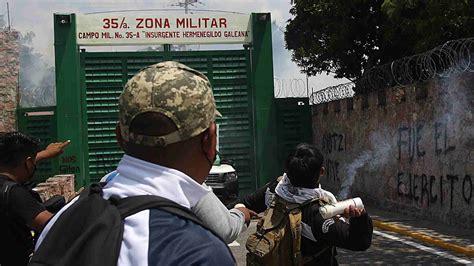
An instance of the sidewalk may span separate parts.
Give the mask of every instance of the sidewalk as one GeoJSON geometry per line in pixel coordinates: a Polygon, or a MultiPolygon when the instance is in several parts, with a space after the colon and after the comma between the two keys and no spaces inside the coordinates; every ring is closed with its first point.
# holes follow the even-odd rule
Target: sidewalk
{"type": "Polygon", "coordinates": [[[474,229],[469,229],[461,228],[458,226],[452,226],[428,220],[424,220],[397,213],[379,209],[375,207],[367,206],[369,213],[373,220],[374,227],[379,230],[385,230],[408,236],[420,241],[437,246],[444,249],[448,250],[474,258],[474,229]]]}

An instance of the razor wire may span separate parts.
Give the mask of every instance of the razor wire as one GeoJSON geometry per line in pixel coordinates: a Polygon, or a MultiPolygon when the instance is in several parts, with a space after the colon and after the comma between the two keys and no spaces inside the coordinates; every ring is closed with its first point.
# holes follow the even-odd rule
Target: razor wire
{"type": "Polygon", "coordinates": [[[439,77],[448,77],[461,72],[474,72],[474,38],[467,38],[449,41],[426,52],[398,59],[388,63],[373,67],[364,73],[364,75],[355,81],[325,88],[325,89],[310,93],[310,104],[317,104],[352,97],[357,93],[361,93],[395,87],[410,85],[419,82],[427,81],[439,77]]]}
{"type": "Polygon", "coordinates": [[[464,72],[474,72],[474,38],[467,38],[449,41],[426,52],[402,58],[370,69],[360,78],[356,82],[356,88],[357,92],[366,92],[398,86],[404,86],[433,79],[439,77],[448,77],[457,73],[464,72]]]}
{"type": "Polygon", "coordinates": [[[308,96],[307,85],[303,79],[295,78],[284,79],[274,78],[274,98],[295,98],[306,97],[308,96]]]}
{"type": "Polygon", "coordinates": [[[341,84],[335,86],[331,86],[321,90],[315,92],[313,91],[310,96],[309,99],[310,104],[319,104],[336,100],[353,97],[355,93],[353,89],[355,85],[352,81],[347,83],[341,84]]]}

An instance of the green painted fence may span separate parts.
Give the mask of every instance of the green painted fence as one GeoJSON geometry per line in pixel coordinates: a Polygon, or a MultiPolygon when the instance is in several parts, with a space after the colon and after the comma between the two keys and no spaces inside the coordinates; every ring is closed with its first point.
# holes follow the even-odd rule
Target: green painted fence
{"type": "MultiPolygon", "coordinates": [[[[17,108],[17,121],[18,131],[32,136],[40,140],[40,149],[44,149],[49,143],[57,141],[56,136],[56,107],[45,107],[23,108],[17,108]]],[[[33,182],[38,183],[42,182],[48,178],[59,172],[57,159],[52,159],[44,161],[38,163],[33,182]]]]}
{"type": "Polygon", "coordinates": [[[284,163],[287,156],[294,148],[298,144],[303,142],[312,143],[312,123],[311,108],[309,104],[308,98],[278,98],[280,99],[275,99],[277,112],[278,144],[278,161],[279,169],[283,172],[284,163]]]}
{"type": "Polygon", "coordinates": [[[119,148],[115,139],[115,128],[118,118],[118,98],[125,82],[143,67],[162,61],[166,58],[183,63],[202,72],[207,75],[212,85],[218,109],[222,115],[218,120],[220,135],[220,151],[224,157],[234,160],[242,191],[252,191],[255,187],[254,123],[252,119],[253,101],[253,95],[251,85],[249,62],[250,54],[248,50],[229,50],[225,51],[153,52],[97,53],[81,52],[81,74],[84,78],[81,86],[84,106],[82,115],[84,122],[82,135],[86,137],[87,149],[85,157],[85,175],[90,177],[90,182],[98,181],[104,174],[114,170],[123,153],[119,148]]]}

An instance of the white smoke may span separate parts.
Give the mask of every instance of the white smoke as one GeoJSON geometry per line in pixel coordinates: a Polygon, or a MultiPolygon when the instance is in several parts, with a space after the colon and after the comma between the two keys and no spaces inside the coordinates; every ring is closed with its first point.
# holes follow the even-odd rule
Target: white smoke
{"type": "Polygon", "coordinates": [[[341,187],[339,192],[338,194],[338,198],[342,199],[346,199],[349,193],[349,191],[354,181],[354,179],[358,169],[364,166],[372,157],[372,151],[365,151],[360,155],[352,162],[346,167],[345,171],[346,173],[341,183],[341,187]]]}
{"type": "Polygon", "coordinates": [[[21,34],[20,41],[20,71],[19,75],[20,95],[20,105],[24,107],[51,106],[55,105],[55,76],[54,67],[47,62],[42,54],[38,53],[33,47],[32,42],[35,36],[31,31],[25,34],[21,34]]]}
{"type": "Polygon", "coordinates": [[[438,106],[435,112],[437,119],[435,122],[441,123],[448,128],[448,134],[450,138],[457,137],[463,137],[460,139],[467,143],[473,142],[474,130],[474,126],[472,122],[473,118],[473,111],[471,98],[467,94],[470,85],[468,79],[460,73],[452,73],[452,70],[448,70],[451,74],[450,76],[446,74],[447,78],[441,79],[439,91],[440,95],[438,106]]]}
{"type": "MultiPolygon", "coordinates": [[[[455,144],[453,138],[457,138],[464,142],[460,145],[473,145],[474,141],[473,138],[474,134],[473,113],[472,103],[468,94],[467,96],[467,91],[470,85],[469,80],[464,78],[458,74],[452,74],[450,77],[441,79],[440,95],[438,103],[435,104],[435,121],[432,123],[441,123],[443,127],[448,127],[448,134],[450,139],[448,145],[455,144]]],[[[355,160],[346,165],[343,169],[344,174],[340,190],[337,197],[345,200],[348,196],[358,170],[367,166],[367,170],[371,171],[378,170],[378,168],[387,164],[393,148],[390,141],[392,139],[388,133],[387,129],[377,132],[373,132],[369,137],[371,148],[360,153],[355,160]]]]}
{"type": "Polygon", "coordinates": [[[367,150],[362,152],[356,159],[343,168],[344,169],[343,173],[345,174],[341,183],[341,187],[338,193],[338,199],[346,199],[348,196],[358,170],[363,167],[367,165],[369,170],[375,170],[379,167],[387,164],[392,148],[389,141],[386,140],[390,139],[387,130],[382,130],[379,132],[372,132],[369,137],[371,148],[367,150]]]}

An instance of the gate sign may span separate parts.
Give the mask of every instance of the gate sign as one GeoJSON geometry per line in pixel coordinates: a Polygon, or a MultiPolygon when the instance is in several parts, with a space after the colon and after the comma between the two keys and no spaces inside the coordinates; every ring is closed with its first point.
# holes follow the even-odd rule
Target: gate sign
{"type": "Polygon", "coordinates": [[[140,12],[131,14],[127,13],[111,13],[80,15],[76,15],[76,32],[78,45],[146,45],[169,44],[214,44],[247,43],[251,42],[251,19],[250,14],[222,13],[211,13],[199,12],[192,14],[140,12]]]}

